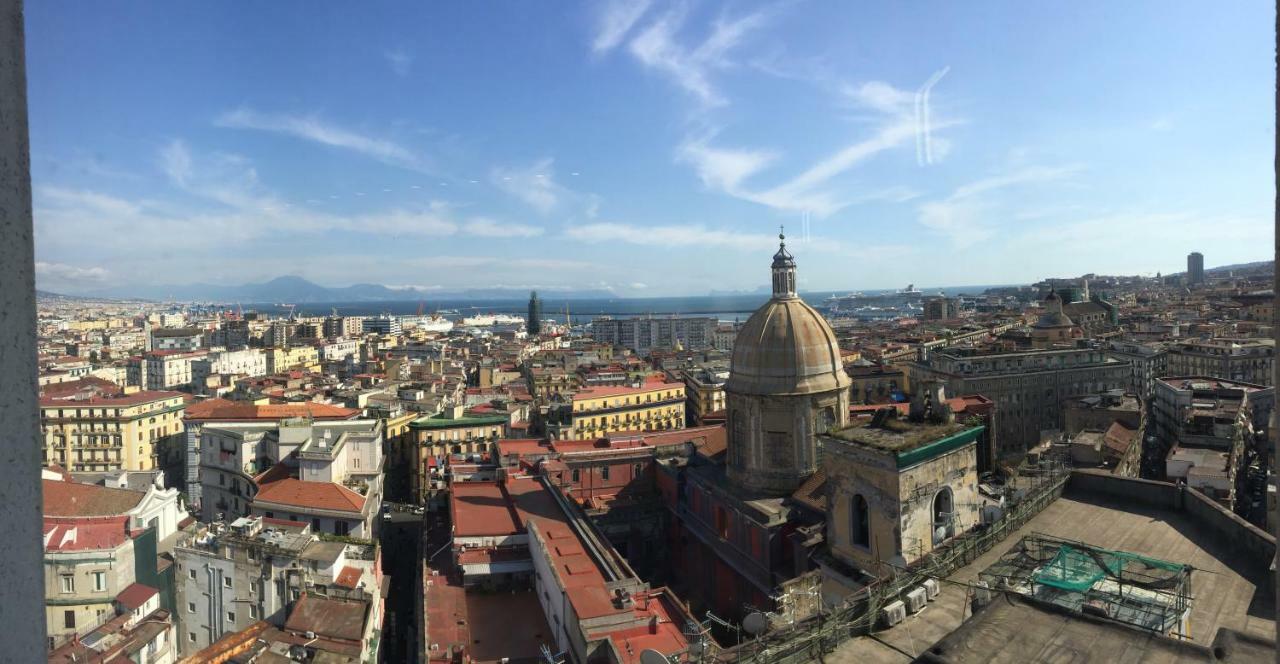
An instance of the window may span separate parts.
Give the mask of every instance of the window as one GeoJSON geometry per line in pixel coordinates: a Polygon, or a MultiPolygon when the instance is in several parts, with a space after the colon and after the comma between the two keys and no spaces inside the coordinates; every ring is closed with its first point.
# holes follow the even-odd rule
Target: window
{"type": "Polygon", "coordinates": [[[93,589],[97,592],[101,592],[106,590],[106,575],[104,571],[92,572],[93,580],[93,589]]]}
{"type": "Polygon", "coordinates": [[[348,524],[344,521],[335,521],[335,534],[342,536],[346,536],[349,532],[349,528],[348,524]]]}
{"type": "Polygon", "coordinates": [[[194,602],[188,602],[187,607],[188,614],[189,613],[195,613],[195,608],[196,606],[194,602]]]}
{"type": "Polygon", "coordinates": [[[74,576],[69,574],[65,574],[61,576],[61,593],[74,593],[74,576]]]}
{"type": "Polygon", "coordinates": [[[64,627],[68,629],[73,629],[76,627],[75,610],[66,610],[64,613],[64,627]]]}
{"type": "Polygon", "coordinates": [[[601,470],[601,476],[604,481],[608,481],[610,478],[610,466],[604,466],[601,470]]]}
{"type": "Polygon", "coordinates": [[[232,588],[232,577],[223,577],[224,587],[229,589],[232,588]]]}
{"type": "Polygon", "coordinates": [[[193,568],[188,570],[188,572],[189,578],[193,580],[196,579],[196,569],[193,568]]]}
{"type": "Polygon", "coordinates": [[[190,643],[196,643],[196,636],[195,632],[189,632],[188,634],[188,638],[190,643]]]}
{"type": "Polygon", "coordinates": [[[576,483],[580,481],[580,473],[579,469],[575,468],[576,469],[572,469],[571,476],[571,480],[576,483]]]}
{"type": "Polygon", "coordinates": [[[321,523],[319,518],[313,518],[311,524],[312,522],[312,530],[318,533],[321,531],[321,523]]]}
{"type": "Polygon", "coordinates": [[[226,615],[226,621],[229,623],[234,623],[236,619],[235,617],[235,613],[229,610],[226,615]]]}
{"type": "Polygon", "coordinates": [[[256,606],[249,606],[249,614],[251,619],[258,619],[258,611],[256,606]]]}
{"type": "Polygon", "coordinates": [[[869,529],[869,509],[865,498],[860,494],[855,494],[852,501],[851,522],[851,540],[853,544],[863,547],[869,547],[870,542],[869,529]]]}

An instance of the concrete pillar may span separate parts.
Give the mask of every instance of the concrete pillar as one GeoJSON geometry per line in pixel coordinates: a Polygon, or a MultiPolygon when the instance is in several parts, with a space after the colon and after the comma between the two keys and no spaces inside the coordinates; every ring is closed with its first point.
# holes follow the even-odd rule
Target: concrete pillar
{"type": "Polygon", "coordinates": [[[0,606],[0,625],[4,625],[4,657],[17,661],[43,661],[45,657],[44,576],[43,570],[42,521],[36,355],[33,234],[24,45],[24,17],[22,0],[0,0],[0,470],[0,558],[11,572],[7,576],[0,606]]]}

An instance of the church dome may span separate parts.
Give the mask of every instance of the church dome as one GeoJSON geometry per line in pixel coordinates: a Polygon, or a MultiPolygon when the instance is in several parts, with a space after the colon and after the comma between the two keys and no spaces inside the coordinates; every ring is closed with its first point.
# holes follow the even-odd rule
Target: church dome
{"type": "Polygon", "coordinates": [[[1039,329],[1044,329],[1068,327],[1072,327],[1075,323],[1063,312],[1061,297],[1052,289],[1044,301],[1045,313],[1041,315],[1033,327],[1039,329]]]}
{"type": "Polygon", "coordinates": [[[846,388],[852,383],[843,367],[837,339],[831,327],[820,314],[795,294],[795,261],[782,242],[773,262],[773,297],[749,318],[738,333],[733,347],[730,376],[725,386],[726,391],[741,394],[768,395],[809,394],[846,388]]]}
{"type": "Polygon", "coordinates": [[[798,297],[786,299],[772,299],[753,314],[743,326],[736,338],[732,352],[731,374],[725,386],[726,391],[742,394],[807,394],[846,388],[852,383],[843,368],[837,339],[832,329],[820,314],[798,297]]]}

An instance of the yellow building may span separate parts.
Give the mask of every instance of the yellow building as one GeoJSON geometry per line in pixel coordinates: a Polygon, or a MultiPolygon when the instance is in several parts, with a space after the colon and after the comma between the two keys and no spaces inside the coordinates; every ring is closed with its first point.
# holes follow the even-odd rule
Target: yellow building
{"type": "Polygon", "coordinates": [[[128,470],[151,470],[161,464],[161,457],[180,449],[185,440],[183,420],[185,401],[181,393],[165,391],[140,391],[133,394],[76,399],[42,398],[40,402],[42,439],[45,464],[57,464],[72,472],[128,470]]]}
{"type": "Polygon", "coordinates": [[[268,349],[266,353],[268,371],[272,373],[282,372],[287,369],[296,368],[307,370],[316,370],[319,366],[319,352],[314,346],[295,346],[286,348],[279,347],[268,349]]]}
{"type": "Polygon", "coordinates": [[[650,382],[638,387],[601,387],[582,390],[572,395],[567,409],[562,409],[560,415],[548,423],[548,431],[561,440],[585,440],[603,437],[613,433],[629,431],[653,431],[681,429],[685,427],[685,401],[686,389],[684,383],[650,382]]]}

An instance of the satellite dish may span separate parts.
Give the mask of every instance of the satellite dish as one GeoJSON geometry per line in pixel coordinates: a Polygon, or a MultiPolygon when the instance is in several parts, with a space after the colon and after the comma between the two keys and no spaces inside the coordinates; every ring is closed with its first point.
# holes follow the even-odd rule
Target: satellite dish
{"type": "Polygon", "coordinates": [[[757,611],[746,616],[742,623],[744,631],[754,636],[756,636],[766,631],[768,626],[768,622],[766,616],[762,613],[757,611]]]}
{"type": "Polygon", "coordinates": [[[640,664],[670,664],[670,660],[665,655],[658,651],[653,649],[644,649],[640,655],[640,664]]]}

